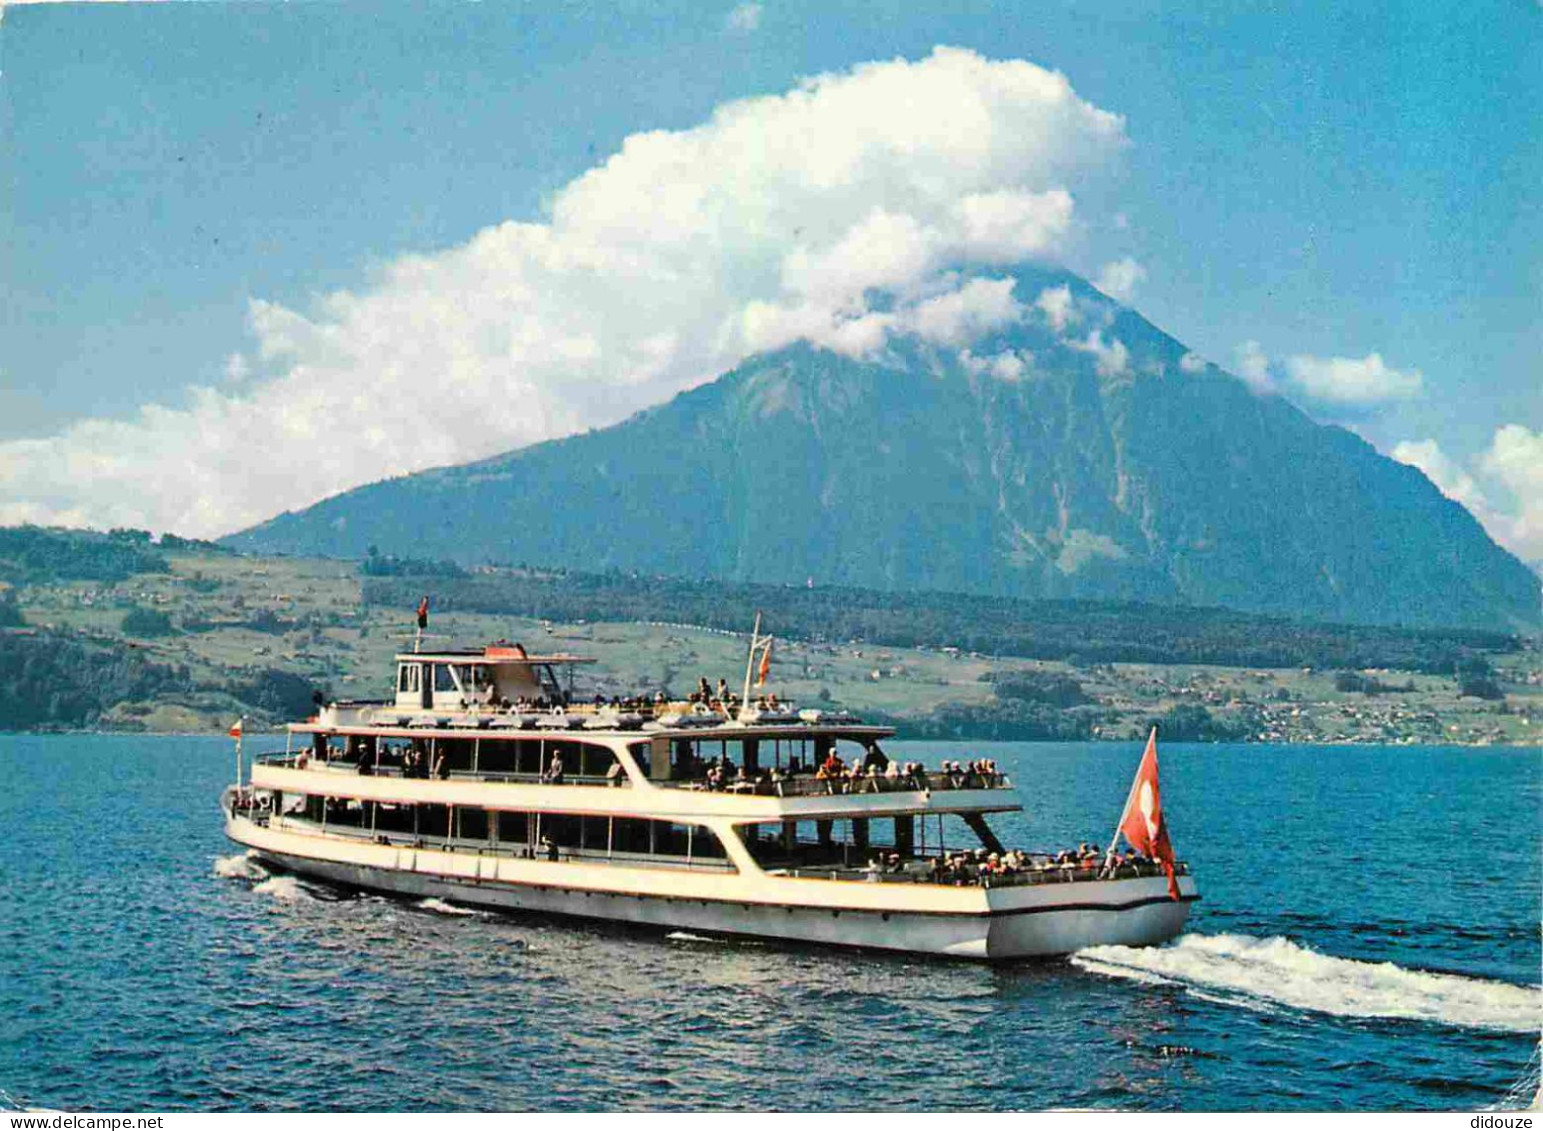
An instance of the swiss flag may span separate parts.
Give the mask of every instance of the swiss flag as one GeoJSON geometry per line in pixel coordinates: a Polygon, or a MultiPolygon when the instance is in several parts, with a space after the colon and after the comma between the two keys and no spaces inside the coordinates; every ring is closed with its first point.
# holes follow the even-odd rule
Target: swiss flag
{"type": "Polygon", "coordinates": [[[238,739],[242,737],[244,719],[239,719],[236,723],[230,727],[228,732],[229,736],[238,739]]]}
{"type": "Polygon", "coordinates": [[[1168,888],[1171,898],[1178,900],[1180,895],[1175,873],[1174,855],[1162,811],[1156,743],[1156,730],[1154,726],[1135,778],[1119,827],[1130,844],[1139,852],[1162,863],[1168,878],[1168,888]]]}
{"type": "Polygon", "coordinates": [[[419,630],[424,629],[428,626],[429,604],[429,599],[426,595],[422,597],[417,609],[417,623],[419,630]]]}

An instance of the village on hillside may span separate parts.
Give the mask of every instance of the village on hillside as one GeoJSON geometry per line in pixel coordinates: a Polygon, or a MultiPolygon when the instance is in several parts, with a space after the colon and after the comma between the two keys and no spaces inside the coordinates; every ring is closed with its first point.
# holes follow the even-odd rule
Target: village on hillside
{"type": "MultiPolygon", "coordinates": [[[[205,545],[178,546],[164,556],[164,566],[112,580],[55,577],[5,584],[0,619],[10,661],[0,661],[0,728],[219,731],[241,714],[255,727],[278,725],[309,712],[313,693],[364,699],[386,695],[393,653],[413,647],[413,609],[369,603],[357,564],[338,560],[242,556],[205,545]],[[76,675],[25,657],[28,642],[57,656],[80,656],[76,675]],[[47,671],[55,686],[34,686],[47,671]]],[[[1085,663],[981,654],[944,640],[905,648],[865,641],[777,638],[771,682],[780,696],[806,706],[840,707],[899,726],[903,736],[944,739],[1131,740],[1156,721],[1169,739],[1291,743],[1543,744],[1543,656],[1535,639],[1508,651],[1468,658],[1469,672],[1108,662],[1085,663]]],[[[744,633],[686,623],[595,621],[454,611],[433,615],[428,640],[474,646],[498,639],[521,640],[534,649],[583,652],[599,661],[584,673],[583,694],[613,695],[687,689],[703,676],[738,683],[744,671],[744,638],[756,610],[744,609],[744,633]]],[[[432,592],[433,577],[415,580],[432,592]]]]}

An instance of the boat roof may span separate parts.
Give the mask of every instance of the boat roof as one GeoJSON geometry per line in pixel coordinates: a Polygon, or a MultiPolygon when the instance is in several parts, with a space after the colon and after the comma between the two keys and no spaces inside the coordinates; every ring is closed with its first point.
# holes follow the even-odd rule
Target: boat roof
{"type": "Polygon", "coordinates": [[[527,652],[518,645],[490,645],[482,649],[447,649],[443,650],[397,653],[395,659],[400,662],[480,663],[563,664],[596,663],[598,658],[568,653],[535,654],[527,652]]]}

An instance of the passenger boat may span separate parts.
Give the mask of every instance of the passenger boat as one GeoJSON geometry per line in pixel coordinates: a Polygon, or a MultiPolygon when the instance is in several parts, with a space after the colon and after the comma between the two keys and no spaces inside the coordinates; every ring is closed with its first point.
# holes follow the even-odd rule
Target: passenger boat
{"type": "Polygon", "coordinates": [[[678,930],[990,960],[1066,954],[1096,944],[1155,945],[1180,933],[1197,891],[1186,866],[1172,860],[1157,798],[1155,738],[1119,826],[1150,858],[1008,852],[988,825],[988,815],[1020,809],[1008,779],[989,762],[931,767],[891,762],[882,748],[893,729],[752,697],[750,683],[758,648],[764,682],[771,640],[752,636],[743,695],[706,692],[678,702],[656,697],[579,703],[572,694],[572,670],[593,658],[565,653],[538,655],[510,643],[473,650],[416,650],[396,655],[395,698],[381,702],[338,701],[322,704],[314,718],[290,725],[287,749],[257,757],[244,782],[237,724],[237,781],[222,797],[227,835],[270,867],[343,885],[502,911],[547,913],[678,930]]]}

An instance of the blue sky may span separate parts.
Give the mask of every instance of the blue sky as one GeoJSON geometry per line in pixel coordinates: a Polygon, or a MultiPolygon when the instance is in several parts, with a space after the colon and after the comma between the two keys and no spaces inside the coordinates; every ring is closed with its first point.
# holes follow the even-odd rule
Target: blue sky
{"type": "MultiPolygon", "coordinates": [[[[841,166],[843,129],[882,130],[885,107],[861,102],[864,81],[938,132],[913,169],[854,168],[852,199],[832,211],[829,248],[848,247],[865,209],[897,209],[880,172],[934,190],[925,162],[961,158],[946,128],[991,130],[992,173],[937,190],[994,199],[1020,190],[1046,209],[1061,189],[1075,202],[1071,215],[1036,213],[1022,250],[1109,280],[1138,310],[1203,356],[1419,465],[1527,558],[1543,558],[1543,267],[1543,130],[1543,9],[1537,3],[1274,5],[781,3],[747,4],[214,4],[7,7],[0,25],[0,200],[0,519],[135,524],[213,534],[380,475],[477,456],[608,420],[702,378],[741,347],[691,352],[680,337],[721,331],[663,303],[624,341],[578,327],[612,307],[567,276],[534,288],[532,263],[552,258],[505,222],[545,225],[566,207],[603,232],[617,204],[575,184],[626,187],[628,161],[608,163],[628,138],[654,130],[710,161],[732,132],[698,135],[723,107],[761,97],[745,114],[787,114],[801,80],[904,58],[905,73],[875,72],[798,121],[813,154],[841,166]],[[245,474],[229,452],[273,438],[275,455],[315,448],[340,410],[360,422],[359,459],[327,462],[309,485],[245,474]],[[976,67],[969,58],[1061,72],[1076,97],[1053,112],[1025,109],[1003,66],[976,67]],[[464,392],[479,427],[412,430],[412,415],[370,401],[454,398],[464,392]],[[500,295],[521,309],[514,338],[573,361],[561,374],[526,365],[499,319],[500,295]],[[474,342],[490,332],[500,340],[433,378],[435,341],[474,342]],[[946,103],[977,94],[1006,107],[975,119],[946,103]],[[924,67],[939,44],[974,54],[924,67]],[[508,417],[475,399],[492,384],[508,417]],[[1113,139],[1094,111],[1120,119],[1113,139]]],[[[733,321],[777,302],[786,325],[805,325],[784,299],[795,260],[720,234],[698,251],[743,302],[721,314],[733,321]]],[[[811,179],[757,166],[769,213],[811,179]]],[[[651,175],[678,178],[681,193],[701,189],[673,155],[651,175]]],[[[917,222],[940,223],[949,202],[929,196],[917,222]]]]}

